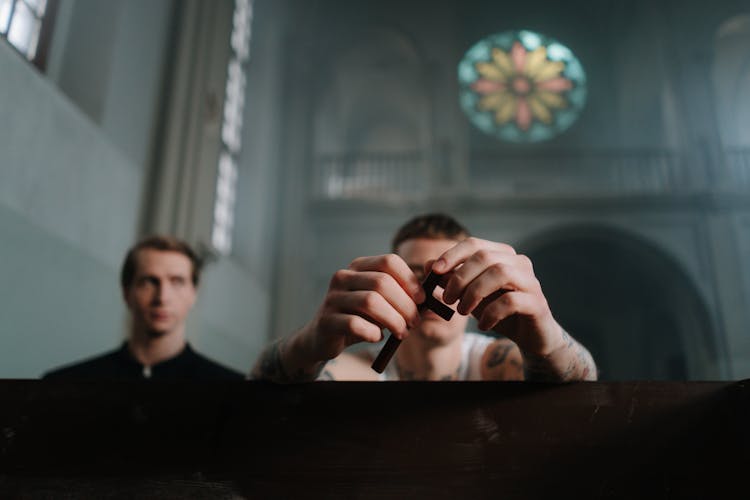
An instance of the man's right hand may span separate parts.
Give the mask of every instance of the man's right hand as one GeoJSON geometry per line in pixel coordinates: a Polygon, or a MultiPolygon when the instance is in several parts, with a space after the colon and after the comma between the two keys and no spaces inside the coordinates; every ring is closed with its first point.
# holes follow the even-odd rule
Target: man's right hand
{"type": "MultiPolygon", "coordinates": [[[[331,279],[328,291],[323,302],[312,320],[292,335],[270,344],[260,355],[251,372],[251,377],[283,383],[312,381],[319,377],[327,362],[338,357],[350,345],[361,342],[378,342],[383,338],[382,329],[388,329],[398,338],[403,339],[421,319],[416,305],[425,300],[425,294],[416,276],[402,258],[394,254],[357,258],[345,269],[337,271],[331,279]]],[[[362,364],[368,376],[372,374],[368,364],[358,362],[348,368],[357,372],[362,364]]]]}
{"type": "Polygon", "coordinates": [[[357,258],[346,268],[334,273],[324,300],[313,319],[299,332],[300,340],[307,345],[316,361],[325,361],[335,358],[349,346],[361,342],[379,342],[383,337],[382,329],[389,329],[397,338],[402,339],[408,334],[408,330],[419,324],[420,316],[416,305],[425,300],[425,294],[418,279],[402,258],[394,254],[357,258]]]}

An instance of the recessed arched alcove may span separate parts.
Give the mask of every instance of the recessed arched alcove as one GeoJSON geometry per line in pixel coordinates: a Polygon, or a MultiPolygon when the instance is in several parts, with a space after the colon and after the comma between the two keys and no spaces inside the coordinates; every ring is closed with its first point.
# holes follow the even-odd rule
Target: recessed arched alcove
{"type": "Polygon", "coordinates": [[[708,309],[695,284],[674,257],[647,240],[622,230],[606,226],[571,226],[540,234],[519,245],[519,250],[530,257],[554,315],[567,330],[589,348],[597,361],[601,380],[706,380],[720,378],[719,342],[708,309]]]}
{"type": "Polygon", "coordinates": [[[726,179],[724,183],[727,188],[733,189],[750,187],[750,55],[747,49],[750,43],[750,11],[727,18],[717,29],[714,40],[711,73],[717,117],[717,123],[722,143],[725,148],[724,165],[726,179]]]}
{"type": "Polygon", "coordinates": [[[312,183],[317,196],[337,198],[351,197],[378,198],[395,193],[413,193],[426,184],[429,155],[431,148],[431,119],[432,115],[428,57],[414,38],[391,22],[349,26],[333,31],[321,42],[320,61],[312,78],[312,152],[315,171],[312,183]]]}

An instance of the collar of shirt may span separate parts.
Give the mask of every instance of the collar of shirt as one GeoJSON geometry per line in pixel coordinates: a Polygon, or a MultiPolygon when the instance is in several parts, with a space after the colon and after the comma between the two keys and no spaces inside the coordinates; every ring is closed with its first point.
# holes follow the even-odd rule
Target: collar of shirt
{"type": "Polygon", "coordinates": [[[118,357],[121,363],[127,366],[129,371],[136,370],[144,379],[157,378],[166,375],[171,375],[178,374],[188,369],[195,357],[195,353],[188,342],[180,352],[180,353],[173,357],[152,365],[144,365],[133,356],[128,347],[127,342],[123,342],[118,352],[118,357]]]}

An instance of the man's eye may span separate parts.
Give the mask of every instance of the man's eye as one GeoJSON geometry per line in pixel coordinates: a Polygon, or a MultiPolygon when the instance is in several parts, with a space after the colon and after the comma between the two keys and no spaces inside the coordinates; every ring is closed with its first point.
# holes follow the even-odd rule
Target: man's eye
{"type": "Polygon", "coordinates": [[[173,285],[178,286],[182,286],[184,285],[186,281],[184,278],[180,277],[175,277],[170,280],[173,285]]]}
{"type": "Polygon", "coordinates": [[[148,277],[143,277],[138,280],[137,285],[140,287],[144,287],[156,285],[156,281],[152,278],[148,277]]]}

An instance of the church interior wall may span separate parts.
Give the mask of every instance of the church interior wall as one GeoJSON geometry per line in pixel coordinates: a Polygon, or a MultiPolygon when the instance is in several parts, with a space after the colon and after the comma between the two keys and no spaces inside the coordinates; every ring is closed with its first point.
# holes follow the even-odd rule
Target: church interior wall
{"type": "MultiPolygon", "coordinates": [[[[189,338],[202,350],[244,372],[267,339],[291,332],[313,314],[333,272],[358,256],[387,252],[391,233],[409,216],[432,209],[454,213],[479,236],[515,244],[519,249],[569,228],[596,227],[624,233],[659,251],[693,291],[712,339],[691,333],[682,339],[686,377],[739,378],[750,376],[750,206],[746,200],[750,182],[750,90],[750,60],[742,49],[748,41],[750,6],[741,0],[723,0],[713,3],[634,0],[630,2],[552,1],[532,5],[489,1],[433,1],[255,0],[250,61],[248,65],[233,252],[209,262],[199,302],[189,324],[189,338]],[[484,134],[467,121],[459,105],[456,65],[470,45],[492,32],[519,28],[536,30],[564,41],[581,60],[587,72],[588,101],[578,121],[561,135],[533,146],[506,143],[484,134]],[[347,175],[360,184],[344,185],[347,175]]],[[[41,73],[0,42],[0,151],[4,152],[0,177],[0,259],[14,264],[0,268],[2,281],[18,284],[0,293],[1,338],[14,349],[0,349],[0,376],[36,377],[47,367],[110,348],[122,338],[124,314],[116,278],[124,251],[148,226],[150,201],[159,194],[152,182],[160,167],[158,153],[174,55],[177,11],[192,1],[123,1],[61,0],[46,73],[41,73]]],[[[670,376],[645,358],[629,372],[623,357],[610,366],[617,377],[670,376]]],[[[665,299],[660,324],[667,330],[686,330],[670,314],[693,298],[665,299]]],[[[626,349],[646,357],[635,337],[626,349]]]]}

